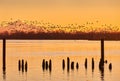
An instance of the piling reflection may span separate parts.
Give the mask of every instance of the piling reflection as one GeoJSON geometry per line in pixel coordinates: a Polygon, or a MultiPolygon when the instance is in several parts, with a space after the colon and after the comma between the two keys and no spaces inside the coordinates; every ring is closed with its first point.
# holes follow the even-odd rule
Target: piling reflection
{"type": "Polygon", "coordinates": [[[101,81],[104,81],[104,67],[100,68],[99,68],[101,76],[101,81]]]}
{"type": "Polygon", "coordinates": [[[6,80],[6,69],[3,69],[3,80],[6,80]]]}

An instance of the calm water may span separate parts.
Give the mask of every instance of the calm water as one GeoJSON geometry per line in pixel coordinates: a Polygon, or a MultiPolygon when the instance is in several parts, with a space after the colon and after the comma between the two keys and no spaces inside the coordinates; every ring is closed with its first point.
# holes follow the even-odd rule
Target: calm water
{"type": "Polygon", "coordinates": [[[108,62],[107,64],[105,64],[104,72],[100,71],[98,67],[100,56],[100,41],[88,41],[68,40],[34,40],[36,41],[30,40],[27,41],[23,40],[7,40],[7,50],[6,48],[7,60],[6,71],[7,72],[3,73],[2,68],[2,41],[0,41],[0,59],[1,57],[0,66],[0,81],[120,81],[120,42],[118,41],[105,41],[105,59],[109,61],[108,62]],[[74,70],[67,71],[66,66],[64,71],[62,68],[62,59],[65,59],[66,62],[66,60],[69,55],[71,61],[78,62],[79,64],[79,69],[74,68],[74,70]],[[26,72],[18,71],[18,61],[19,59],[23,59],[27,61],[28,63],[28,71],[26,72]],[[42,68],[42,60],[44,59],[48,60],[51,59],[52,61],[52,70],[51,72],[48,70],[43,71],[42,68]],[[94,58],[95,62],[95,68],[96,69],[92,70],[91,63],[92,57],[94,58]],[[86,70],[84,66],[85,58],[89,59],[88,60],[88,67],[86,70]],[[109,63],[111,63],[112,63],[113,67],[111,71],[108,68],[109,63]]]}

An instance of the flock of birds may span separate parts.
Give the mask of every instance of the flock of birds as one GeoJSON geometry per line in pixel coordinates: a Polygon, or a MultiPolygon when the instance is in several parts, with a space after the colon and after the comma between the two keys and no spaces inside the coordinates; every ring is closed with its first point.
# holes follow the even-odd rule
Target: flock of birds
{"type": "Polygon", "coordinates": [[[105,24],[103,25],[100,24],[99,21],[91,22],[86,22],[86,23],[81,25],[77,24],[69,24],[65,26],[60,25],[56,25],[49,22],[46,23],[42,21],[41,22],[35,21],[24,21],[18,20],[16,21],[11,21],[9,22],[5,21],[0,24],[0,33],[6,33],[6,32],[10,34],[19,32],[30,33],[28,32],[40,33],[44,32],[45,33],[73,33],[73,34],[81,32],[86,33],[94,32],[95,33],[104,32],[102,33],[110,32],[108,33],[116,32],[120,32],[120,28],[117,26],[113,26],[112,24],[108,25],[105,24]]]}

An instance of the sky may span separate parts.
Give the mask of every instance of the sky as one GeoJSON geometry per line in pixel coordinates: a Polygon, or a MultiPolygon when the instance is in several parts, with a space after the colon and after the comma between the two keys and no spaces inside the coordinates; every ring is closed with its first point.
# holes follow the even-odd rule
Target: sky
{"type": "Polygon", "coordinates": [[[120,25],[120,0],[0,0],[0,21],[8,21],[12,18],[14,20],[18,19],[23,20],[35,20],[40,21],[42,20],[46,22],[51,22],[55,24],[64,24],[77,23],[79,24],[87,22],[93,22],[98,21],[104,24],[107,24],[120,25]]]}

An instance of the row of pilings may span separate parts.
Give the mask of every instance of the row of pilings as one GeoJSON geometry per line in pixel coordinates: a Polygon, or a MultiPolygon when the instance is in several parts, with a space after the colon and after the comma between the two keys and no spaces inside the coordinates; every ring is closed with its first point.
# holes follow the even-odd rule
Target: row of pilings
{"type": "MultiPolygon", "coordinates": [[[[67,71],[71,70],[69,69],[74,70],[76,66],[77,71],[79,68],[79,63],[77,61],[76,64],[73,60],[72,62],[69,57],[67,57],[67,61],[65,65],[65,60],[63,58],[62,63],[62,69],[64,70],[66,65],[67,69],[67,71]]],[[[92,60],[91,65],[92,71],[93,71],[95,67],[95,62],[93,57],[92,60]]],[[[86,70],[88,67],[88,61],[86,57],[85,59],[84,66],[86,70]]],[[[110,63],[108,67],[110,71],[111,69],[112,71],[112,63],[110,63]]],[[[103,66],[102,70],[104,68],[103,66]]],[[[106,62],[107,64],[107,61],[106,62]]],[[[101,68],[100,69],[101,71],[101,68]]]]}
{"type": "MultiPolygon", "coordinates": [[[[79,67],[79,63],[77,62],[71,61],[69,57],[67,57],[67,61],[65,63],[65,59],[62,60],[62,68],[64,71],[66,66],[67,70],[68,72],[70,69],[73,70],[76,68],[78,71],[79,67]]],[[[22,60],[18,60],[18,70],[24,72],[24,71],[27,72],[28,70],[28,64],[26,60],[25,62],[23,58],[22,60]]],[[[48,61],[44,59],[43,59],[42,63],[42,67],[43,71],[48,70],[51,72],[52,70],[52,60],[51,59],[48,61]]],[[[95,63],[94,58],[92,58],[91,67],[92,67],[92,71],[93,71],[95,67],[95,63]]],[[[88,67],[88,60],[86,57],[85,59],[84,66],[86,70],[88,67]]],[[[110,63],[108,68],[110,69],[108,70],[112,70],[112,63],[110,63]]],[[[107,63],[107,61],[104,62],[107,63]]],[[[102,69],[104,68],[99,68],[102,69]]]]}
{"type": "Polygon", "coordinates": [[[28,70],[28,64],[26,60],[25,62],[23,58],[22,60],[18,60],[18,70],[24,72],[24,71],[27,72],[28,70]]]}
{"type": "MultiPolygon", "coordinates": [[[[67,70],[69,71],[71,68],[73,70],[76,66],[76,69],[79,69],[79,63],[77,62],[75,63],[74,61],[70,61],[70,59],[71,58],[67,57],[67,70]]],[[[87,69],[88,63],[87,58],[85,58],[85,64],[84,62],[85,69],[87,69]]],[[[63,58],[62,63],[62,68],[64,71],[65,67],[65,60],[63,58]]],[[[95,66],[94,62],[94,58],[92,58],[92,69],[94,69],[94,64],[95,66]]]]}
{"type": "Polygon", "coordinates": [[[42,67],[43,71],[50,69],[48,70],[51,71],[52,71],[52,60],[51,59],[48,61],[47,62],[44,58],[42,62],[42,67]]]}

